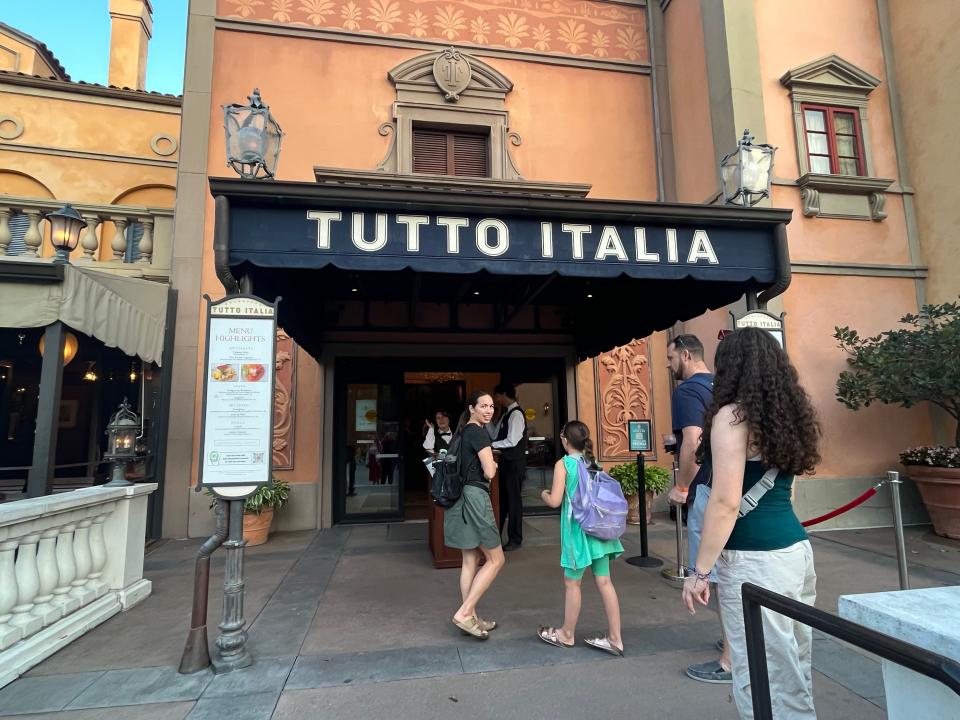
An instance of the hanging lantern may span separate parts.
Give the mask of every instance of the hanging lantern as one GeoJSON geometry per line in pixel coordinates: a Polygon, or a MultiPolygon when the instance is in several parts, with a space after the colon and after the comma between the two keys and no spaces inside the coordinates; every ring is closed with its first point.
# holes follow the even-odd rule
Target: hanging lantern
{"type": "MultiPolygon", "coordinates": [[[[77,353],[79,348],[79,342],[77,336],[67,330],[64,337],[63,364],[65,367],[73,360],[77,353]]],[[[43,357],[45,348],[45,335],[41,335],[38,347],[41,357],[43,357]]]]}

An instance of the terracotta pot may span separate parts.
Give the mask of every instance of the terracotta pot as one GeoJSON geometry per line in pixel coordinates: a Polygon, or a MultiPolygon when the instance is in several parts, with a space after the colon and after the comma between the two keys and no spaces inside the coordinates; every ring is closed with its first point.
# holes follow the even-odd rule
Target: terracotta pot
{"type": "Polygon", "coordinates": [[[263,508],[260,514],[245,512],[243,518],[243,534],[247,547],[261,545],[267,542],[271,526],[274,513],[274,508],[263,508]]]}
{"type": "Polygon", "coordinates": [[[911,465],[906,467],[907,474],[916,484],[929,514],[936,534],[953,539],[960,539],[960,468],[949,468],[911,465]]]}
{"type": "Polygon", "coordinates": [[[625,497],[628,502],[628,508],[627,523],[633,525],[640,525],[639,504],[639,493],[634,493],[625,497]]]}

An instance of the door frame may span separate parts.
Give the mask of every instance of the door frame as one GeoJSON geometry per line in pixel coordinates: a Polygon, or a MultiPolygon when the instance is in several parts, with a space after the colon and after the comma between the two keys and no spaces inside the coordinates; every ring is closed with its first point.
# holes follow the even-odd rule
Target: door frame
{"type": "Polygon", "coordinates": [[[572,346],[486,344],[482,345],[450,344],[437,345],[405,343],[330,343],[320,358],[324,370],[323,421],[321,428],[321,500],[318,504],[318,527],[327,528],[337,524],[353,524],[399,522],[397,518],[389,519],[380,515],[343,517],[345,483],[340,475],[346,463],[345,432],[340,413],[345,410],[346,386],[354,372],[374,367],[396,379],[402,389],[403,373],[409,371],[489,371],[492,366],[506,373],[531,374],[538,367],[552,365],[548,372],[552,375],[557,397],[555,424],[577,417],[576,356],[572,346]],[[323,428],[331,428],[333,432],[324,432],[323,428]]]}

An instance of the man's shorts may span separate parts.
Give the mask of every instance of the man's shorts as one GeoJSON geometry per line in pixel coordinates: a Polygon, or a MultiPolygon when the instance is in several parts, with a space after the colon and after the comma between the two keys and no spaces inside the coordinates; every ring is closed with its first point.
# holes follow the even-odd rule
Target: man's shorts
{"type": "MultiPolygon", "coordinates": [[[[696,560],[701,541],[703,523],[706,507],[709,497],[709,491],[701,492],[705,486],[700,484],[696,489],[695,499],[690,505],[687,517],[688,552],[688,567],[696,567],[696,560]]],[[[716,572],[711,570],[709,580],[713,583],[717,582],[716,572]]]]}

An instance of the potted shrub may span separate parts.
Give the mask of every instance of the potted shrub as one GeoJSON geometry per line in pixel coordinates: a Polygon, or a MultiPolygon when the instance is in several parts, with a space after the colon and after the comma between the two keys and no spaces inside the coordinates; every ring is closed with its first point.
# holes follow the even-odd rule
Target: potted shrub
{"type": "MultiPolygon", "coordinates": [[[[620,483],[622,491],[628,502],[629,509],[627,520],[628,524],[640,524],[637,465],[635,461],[611,467],[609,474],[620,483]]],[[[651,524],[652,505],[654,496],[664,491],[670,484],[670,472],[658,466],[645,464],[644,469],[644,474],[646,494],[646,503],[647,525],[651,524]]]]}
{"type": "MultiPolygon", "coordinates": [[[[873,337],[863,338],[847,327],[836,328],[835,336],[849,356],[850,368],[842,373],[837,382],[837,399],[854,411],[875,401],[908,407],[924,402],[934,403],[957,421],[960,416],[960,304],[925,305],[917,315],[907,315],[900,319],[906,328],[887,331],[873,337]]],[[[901,452],[900,459],[909,475],[916,483],[938,535],[960,539],[960,426],[957,425],[953,446],[920,447],[901,452]]]]}
{"type": "MultiPolygon", "coordinates": [[[[273,476],[270,484],[262,487],[246,499],[244,508],[243,525],[243,535],[248,547],[264,544],[268,539],[275,510],[281,508],[287,503],[290,493],[290,487],[287,482],[277,477],[273,476]]],[[[207,494],[213,496],[208,489],[207,494]]]]}

